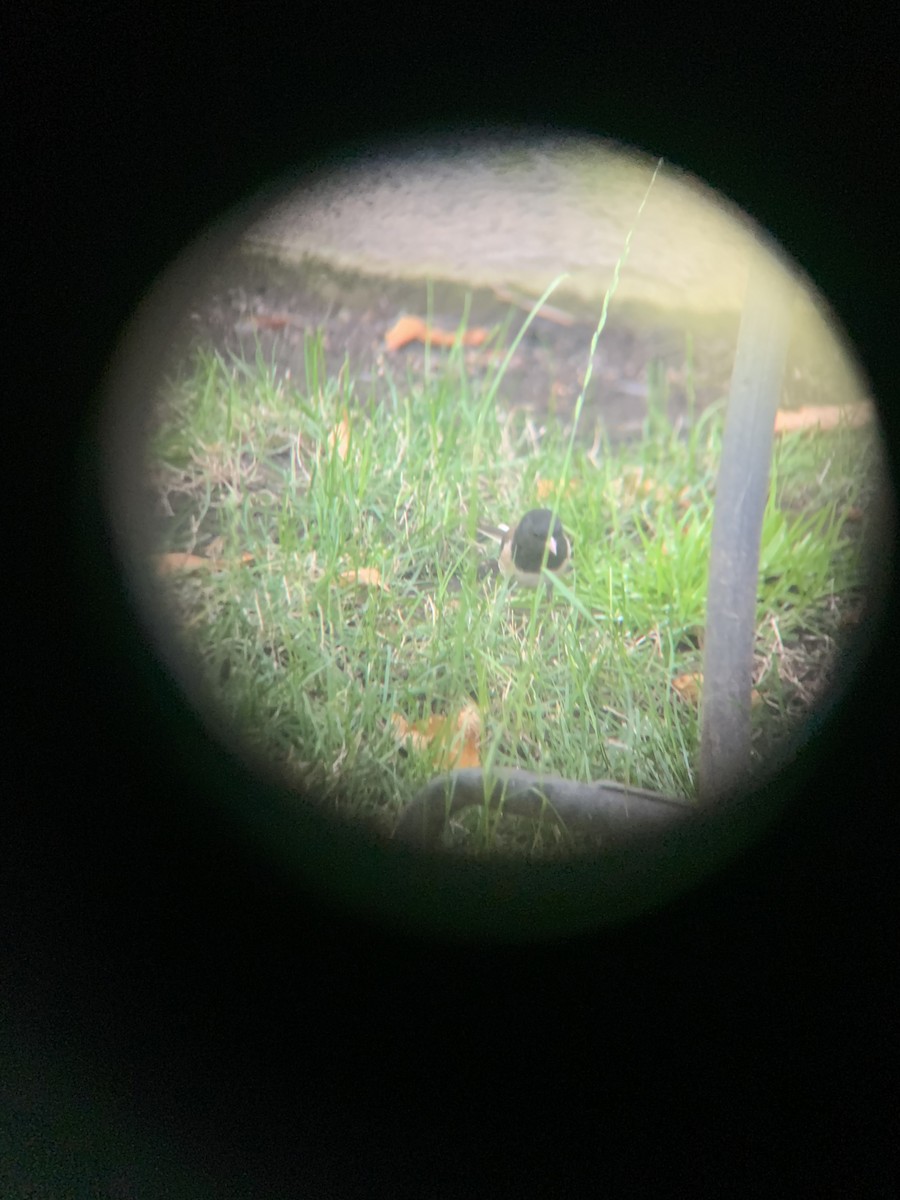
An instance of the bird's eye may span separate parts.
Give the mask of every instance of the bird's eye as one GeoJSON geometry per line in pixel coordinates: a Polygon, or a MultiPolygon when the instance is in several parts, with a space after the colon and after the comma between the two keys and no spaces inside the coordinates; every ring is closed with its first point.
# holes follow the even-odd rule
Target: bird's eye
{"type": "Polygon", "coordinates": [[[763,826],[779,793],[753,791],[814,739],[815,725],[863,657],[877,616],[890,507],[873,396],[825,298],[748,218],[679,169],[606,141],[525,132],[382,147],[287,181],[275,202],[249,201],[174,265],[122,345],[105,419],[108,512],[123,565],[155,643],[172,711],[200,710],[213,743],[233,755],[223,801],[304,879],[395,917],[500,928],[499,908],[484,901],[502,875],[521,928],[554,929],[559,862],[579,864],[568,920],[613,920],[674,894],[763,826]],[[547,544],[554,557],[578,540],[577,574],[527,592],[480,570],[490,553],[477,529],[532,509],[560,518],[547,544]],[[713,822],[695,837],[696,812],[713,822]]]}

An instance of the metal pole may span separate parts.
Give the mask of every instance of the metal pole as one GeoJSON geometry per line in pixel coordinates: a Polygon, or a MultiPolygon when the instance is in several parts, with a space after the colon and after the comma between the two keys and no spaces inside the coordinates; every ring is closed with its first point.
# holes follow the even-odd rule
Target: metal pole
{"type": "Polygon", "coordinates": [[[740,786],[749,774],[751,742],[751,693],[761,529],[768,491],[774,429],[790,335],[794,281],[759,244],[752,253],[729,396],[717,484],[711,546],[704,653],[703,705],[700,743],[699,792],[702,803],[740,786]]]}

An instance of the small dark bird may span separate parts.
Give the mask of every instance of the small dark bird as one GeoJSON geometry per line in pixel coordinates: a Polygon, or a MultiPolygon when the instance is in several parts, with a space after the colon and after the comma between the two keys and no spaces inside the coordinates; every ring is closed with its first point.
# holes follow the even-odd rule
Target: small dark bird
{"type": "Polygon", "coordinates": [[[501,545],[496,567],[507,577],[515,579],[524,586],[535,587],[542,581],[541,570],[543,564],[552,573],[559,574],[569,567],[571,560],[571,546],[559,519],[554,519],[550,509],[535,509],[527,512],[515,526],[502,532],[501,545]]]}

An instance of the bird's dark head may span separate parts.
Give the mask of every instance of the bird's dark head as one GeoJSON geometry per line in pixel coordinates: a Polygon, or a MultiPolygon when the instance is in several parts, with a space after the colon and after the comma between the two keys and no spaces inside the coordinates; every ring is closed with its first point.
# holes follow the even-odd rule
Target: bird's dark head
{"type": "Polygon", "coordinates": [[[565,567],[570,557],[571,549],[560,520],[554,517],[551,509],[534,509],[526,513],[509,536],[509,555],[516,574],[520,576],[538,576],[543,562],[551,572],[558,572],[565,567]]]}

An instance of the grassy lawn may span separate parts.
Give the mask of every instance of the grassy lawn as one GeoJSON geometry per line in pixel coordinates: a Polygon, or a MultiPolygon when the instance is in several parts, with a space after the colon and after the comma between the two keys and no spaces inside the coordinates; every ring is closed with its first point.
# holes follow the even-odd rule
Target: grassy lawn
{"type": "MultiPolygon", "coordinates": [[[[700,671],[714,483],[720,451],[723,405],[711,408],[685,429],[673,429],[665,417],[664,386],[653,371],[651,409],[641,441],[612,447],[594,429],[588,404],[574,448],[555,422],[539,428],[523,412],[499,410],[490,385],[472,385],[460,350],[435,352],[425,387],[395,378],[388,401],[377,403],[346,374],[326,378],[321,343],[313,336],[307,342],[305,378],[281,379],[263,363],[228,362],[199,349],[163,390],[149,443],[148,472],[160,516],[157,552],[204,556],[165,573],[163,584],[189,662],[197,663],[220,712],[255,749],[299,784],[312,784],[330,809],[389,830],[419,786],[443,767],[441,738],[401,739],[398,725],[445,716],[454,731],[461,712],[478,712],[480,763],[553,772],[581,780],[607,778],[690,798],[695,792],[699,715],[689,676],[700,671]],[[555,504],[574,541],[574,571],[550,590],[524,591],[495,578],[478,580],[478,565],[498,547],[478,534],[479,523],[512,522],[527,509],[555,504]]],[[[878,445],[871,428],[787,434],[777,440],[762,546],[757,635],[756,755],[769,756],[825,687],[837,642],[859,606],[865,581],[859,550],[877,477],[878,445]]],[[[472,810],[451,828],[446,839],[470,852],[556,853],[568,844],[565,830],[472,810]]]]}

